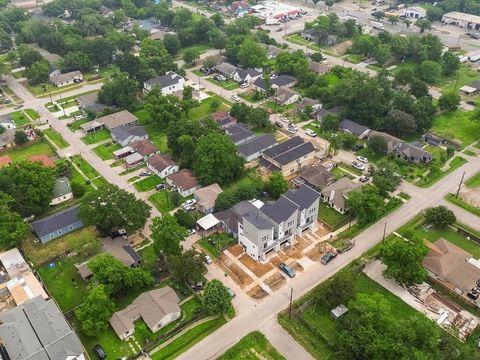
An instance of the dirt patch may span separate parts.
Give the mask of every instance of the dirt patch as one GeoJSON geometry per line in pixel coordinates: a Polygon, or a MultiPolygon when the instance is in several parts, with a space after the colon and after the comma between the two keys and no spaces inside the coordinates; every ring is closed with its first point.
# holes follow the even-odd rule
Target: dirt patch
{"type": "Polygon", "coordinates": [[[350,48],[352,44],[352,42],[351,40],[347,40],[333,46],[326,49],[328,51],[340,56],[345,54],[348,48],[350,48]]]}
{"type": "Polygon", "coordinates": [[[262,287],[258,286],[253,287],[247,294],[252,297],[256,299],[261,299],[267,296],[269,294],[260,288],[262,287]]]}
{"type": "Polygon", "coordinates": [[[464,186],[462,186],[462,188],[459,194],[462,199],[469,204],[476,207],[480,207],[480,187],[474,188],[468,188],[464,186]]]}
{"type": "Polygon", "coordinates": [[[267,285],[274,291],[280,288],[286,281],[285,277],[284,277],[278,272],[276,272],[276,273],[268,278],[264,281],[266,285],[267,285]]]}
{"type": "Polygon", "coordinates": [[[249,255],[245,254],[238,259],[251,271],[258,277],[260,277],[264,275],[273,268],[273,266],[267,263],[268,264],[264,264],[254,261],[249,255]]]}
{"type": "Polygon", "coordinates": [[[243,253],[244,251],[243,247],[242,246],[238,244],[234,244],[227,248],[227,249],[233,256],[237,257],[243,253]]]}
{"type": "Polygon", "coordinates": [[[277,266],[282,262],[284,261],[278,256],[275,256],[271,258],[269,263],[275,267],[279,267],[277,266]]]}
{"type": "Polygon", "coordinates": [[[291,263],[289,266],[295,270],[295,272],[302,272],[304,270],[303,266],[299,264],[299,263],[295,261],[296,262],[291,263]]]}
{"type": "Polygon", "coordinates": [[[326,243],[322,243],[318,244],[311,250],[306,254],[312,261],[316,261],[320,260],[321,257],[324,252],[325,252],[326,248],[326,243]]]}
{"type": "Polygon", "coordinates": [[[297,236],[296,238],[296,242],[294,246],[299,250],[303,250],[311,244],[312,242],[309,240],[300,236],[297,236]]]}
{"type": "Polygon", "coordinates": [[[303,257],[303,252],[295,246],[284,250],[284,252],[287,258],[294,258],[299,259],[303,257]]]}
{"type": "Polygon", "coordinates": [[[219,259],[218,264],[226,273],[230,275],[235,282],[242,288],[252,283],[253,279],[249,276],[237,265],[232,262],[226,255],[222,254],[219,259]]]}
{"type": "Polygon", "coordinates": [[[330,233],[330,231],[327,227],[320,225],[318,225],[316,231],[315,229],[314,234],[322,238],[329,233],[330,233]]]}

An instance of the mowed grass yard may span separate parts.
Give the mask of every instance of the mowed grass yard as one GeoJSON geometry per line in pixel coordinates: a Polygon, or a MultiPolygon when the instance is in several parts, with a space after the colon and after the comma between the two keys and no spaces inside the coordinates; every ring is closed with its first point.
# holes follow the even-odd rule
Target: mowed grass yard
{"type": "Polygon", "coordinates": [[[0,156],[7,155],[12,159],[12,162],[16,162],[24,160],[33,155],[45,154],[50,157],[54,155],[55,153],[50,144],[45,140],[44,141],[40,141],[29,143],[25,145],[21,146],[16,146],[7,150],[0,152],[0,156]]]}
{"type": "Polygon", "coordinates": [[[43,132],[58,148],[62,149],[68,147],[70,144],[65,140],[62,137],[58,132],[50,128],[43,131],[43,132]]]}
{"type": "Polygon", "coordinates": [[[109,142],[98,146],[94,148],[94,152],[103,160],[110,160],[114,158],[113,152],[122,148],[121,145],[111,142],[109,142]]]}
{"type": "Polygon", "coordinates": [[[83,142],[88,145],[92,144],[109,139],[110,139],[110,132],[105,128],[102,129],[94,133],[92,133],[82,138],[83,142]]]}
{"type": "Polygon", "coordinates": [[[348,222],[348,215],[340,213],[323,202],[320,202],[319,212],[318,217],[319,220],[329,226],[332,231],[336,230],[348,222]]]}
{"type": "Polygon", "coordinates": [[[164,180],[159,177],[155,175],[152,175],[148,177],[134,183],[133,185],[135,189],[141,192],[148,191],[154,189],[156,185],[160,184],[164,182],[164,180]]]}
{"type": "Polygon", "coordinates": [[[236,344],[216,360],[239,360],[243,359],[254,360],[256,359],[261,360],[286,360],[272,345],[262,333],[258,331],[254,331],[244,337],[236,344]]]}
{"type": "Polygon", "coordinates": [[[465,185],[470,188],[475,188],[480,186],[480,172],[470,178],[465,182],[465,185]]]}
{"type": "Polygon", "coordinates": [[[198,241],[198,244],[210,255],[216,258],[220,257],[222,251],[228,247],[236,242],[233,237],[226,233],[215,233],[207,237],[204,237],[198,241]]]}
{"type": "Polygon", "coordinates": [[[20,127],[27,124],[31,122],[30,118],[21,110],[19,110],[9,114],[7,114],[11,116],[14,122],[17,127],[20,127]]]}
{"type": "Polygon", "coordinates": [[[451,139],[455,139],[460,141],[464,147],[476,141],[480,138],[480,122],[472,119],[473,112],[460,111],[449,112],[445,112],[436,116],[433,121],[432,132],[438,135],[451,139]]]}

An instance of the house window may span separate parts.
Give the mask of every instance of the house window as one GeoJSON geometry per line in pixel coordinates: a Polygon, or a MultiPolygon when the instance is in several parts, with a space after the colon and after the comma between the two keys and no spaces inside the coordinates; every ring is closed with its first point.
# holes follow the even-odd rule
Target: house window
{"type": "Polygon", "coordinates": [[[242,231],[243,229],[243,225],[241,224],[239,224],[239,227],[242,231]]]}
{"type": "Polygon", "coordinates": [[[54,238],[54,234],[50,234],[50,238],[53,239],[54,238]]]}
{"type": "Polygon", "coordinates": [[[73,226],[71,224],[69,227],[69,230],[73,230],[73,226]]]}
{"type": "Polygon", "coordinates": [[[267,246],[267,243],[264,243],[264,250],[267,246]]]}
{"type": "Polygon", "coordinates": [[[62,234],[62,230],[58,230],[58,234],[62,234]]]}
{"type": "Polygon", "coordinates": [[[262,237],[262,241],[264,241],[264,242],[268,240],[269,236],[267,235],[262,237]]]}

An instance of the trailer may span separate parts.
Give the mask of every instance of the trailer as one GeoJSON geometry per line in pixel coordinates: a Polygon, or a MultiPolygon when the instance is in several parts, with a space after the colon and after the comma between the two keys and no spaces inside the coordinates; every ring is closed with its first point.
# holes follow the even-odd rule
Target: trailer
{"type": "Polygon", "coordinates": [[[384,25],[382,23],[375,21],[371,21],[370,24],[374,29],[380,30],[384,30],[384,25]]]}
{"type": "Polygon", "coordinates": [[[265,25],[276,25],[280,24],[280,23],[279,19],[273,18],[267,18],[265,21],[265,25]]]}

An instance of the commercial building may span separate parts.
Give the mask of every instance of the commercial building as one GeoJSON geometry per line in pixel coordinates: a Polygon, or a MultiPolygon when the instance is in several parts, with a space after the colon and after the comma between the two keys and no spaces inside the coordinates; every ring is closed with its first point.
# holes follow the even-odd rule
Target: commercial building
{"type": "Polygon", "coordinates": [[[442,15],[442,23],[447,24],[455,25],[459,27],[471,30],[480,30],[480,16],[459,12],[450,12],[442,15]]]}

